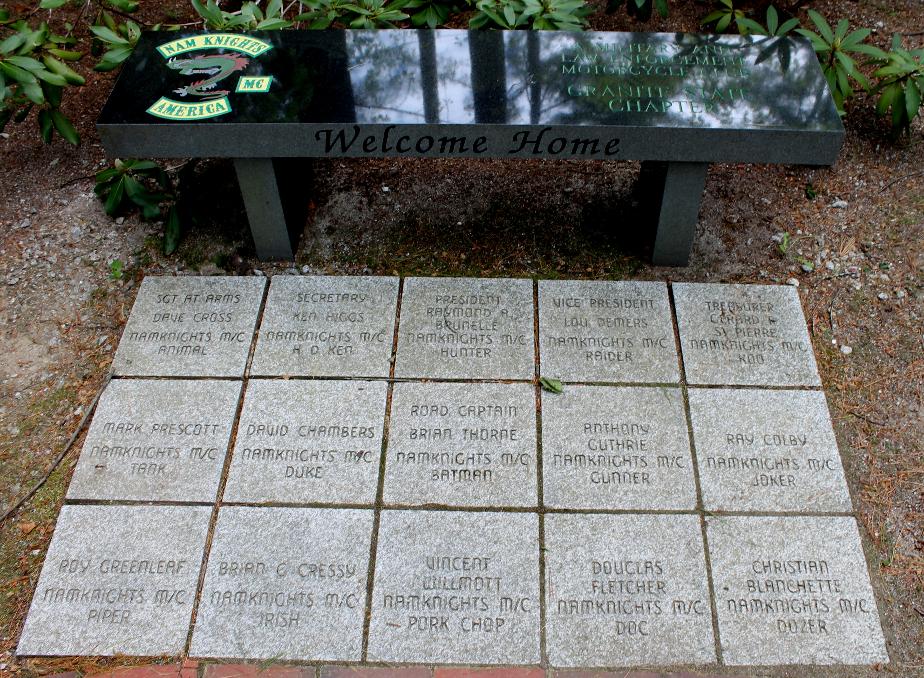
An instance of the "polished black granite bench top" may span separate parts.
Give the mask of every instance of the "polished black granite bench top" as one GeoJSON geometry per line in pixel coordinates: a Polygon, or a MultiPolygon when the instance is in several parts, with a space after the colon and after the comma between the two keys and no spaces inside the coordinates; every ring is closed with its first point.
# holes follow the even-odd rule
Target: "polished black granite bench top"
{"type": "Polygon", "coordinates": [[[111,154],[163,157],[207,156],[256,157],[311,156],[515,157],[765,162],[832,164],[843,140],[843,128],[810,43],[798,38],[650,33],[580,33],[545,31],[387,30],[329,30],[325,31],[274,31],[243,34],[145,32],[125,66],[97,123],[105,145],[111,154]]]}

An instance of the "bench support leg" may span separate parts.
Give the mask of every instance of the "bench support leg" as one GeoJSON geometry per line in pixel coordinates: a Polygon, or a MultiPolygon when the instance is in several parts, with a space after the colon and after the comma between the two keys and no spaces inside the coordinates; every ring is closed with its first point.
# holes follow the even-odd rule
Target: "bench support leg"
{"type": "Polygon", "coordinates": [[[687,266],[692,247],[708,168],[708,163],[668,162],[643,162],[640,180],[655,201],[660,193],[660,204],[657,214],[657,229],[653,257],[653,264],[668,266],[687,266]]]}
{"type": "Polygon", "coordinates": [[[256,249],[258,260],[294,260],[298,237],[290,232],[286,220],[273,160],[268,158],[236,158],[234,162],[236,172],[256,249]]]}

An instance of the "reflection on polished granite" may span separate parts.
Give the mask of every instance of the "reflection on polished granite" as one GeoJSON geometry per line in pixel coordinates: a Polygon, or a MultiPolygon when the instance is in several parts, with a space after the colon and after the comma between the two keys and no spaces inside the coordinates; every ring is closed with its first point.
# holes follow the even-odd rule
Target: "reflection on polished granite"
{"type": "MultiPolygon", "coordinates": [[[[217,93],[174,94],[215,72],[207,69],[186,74],[156,49],[159,45],[202,34],[145,33],[127,63],[99,119],[100,132],[112,153],[138,148],[152,155],[182,155],[183,143],[195,155],[439,155],[415,145],[418,134],[473,134],[463,155],[479,155],[474,143],[480,134],[485,138],[481,153],[581,157],[574,136],[600,138],[600,157],[661,159],[831,163],[840,146],[844,131],[811,45],[802,39],[759,36],[535,31],[400,30],[259,31],[248,35],[272,45],[219,84],[228,95],[212,118],[163,120],[147,112],[163,96],[185,104],[218,101],[217,93]],[[235,80],[272,76],[266,92],[235,92],[235,80]],[[344,129],[355,142],[348,148],[334,142],[344,129]],[[550,128],[536,154],[538,134],[545,126],[550,128]],[[515,140],[508,126],[527,132],[515,140]],[[389,141],[381,136],[388,126],[395,126],[389,141]],[[398,147],[401,134],[409,135],[404,150],[398,147]],[[606,154],[602,145],[618,136],[606,154]],[[363,148],[367,132],[376,136],[363,148]],[[682,157],[668,158],[670,150],[682,157]]],[[[235,53],[228,48],[187,52],[172,59],[235,53]]]]}

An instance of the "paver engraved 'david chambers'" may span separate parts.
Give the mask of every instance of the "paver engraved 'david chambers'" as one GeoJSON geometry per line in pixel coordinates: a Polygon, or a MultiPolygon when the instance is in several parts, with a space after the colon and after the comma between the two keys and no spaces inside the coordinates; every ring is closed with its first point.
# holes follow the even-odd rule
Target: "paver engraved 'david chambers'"
{"type": "Polygon", "coordinates": [[[729,665],[819,664],[870,664],[888,661],[883,635],[855,520],[847,517],[724,517],[707,519],[707,531],[723,657],[729,665]]]}
{"type": "Polygon", "coordinates": [[[382,512],[378,541],[368,653],[369,661],[432,663],[501,664],[534,664],[539,662],[539,569],[538,515],[521,513],[396,511],[382,512]]]}
{"type": "Polygon", "coordinates": [[[220,511],[211,548],[190,651],[191,656],[243,658],[247,659],[357,661],[361,658],[362,636],[373,512],[368,510],[224,506],[220,511]]]}
{"type": "Polygon", "coordinates": [[[574,382],[679,382],[678,361],[666,283],[659,282],[621,281],[544,281],[539,281],[539,340],[542,375],[574,382]]]}
{"type": "Polygon", "coordinates": [[[683,358],[687,381],[692,384],[799,386],[820,386],[820,381],[809,336],[797,291],[789,286],[674,283],[673,287],[683,358]]]}
{"type": "Polygon", "coordinates": [[[294,503],[322,502],[371,505],[376,495],[384,420],[387,385],[383,382],[358,381],[296,380],[251,379],[248,384],[223,500],[230,502],[267,503],[271,502],[294,503]]]}
{"type": "Polygon", "coordinates": [[[271,282],[250,374],[258,376],[287,375],[333,377],[389,377],[399,282],[397,277],[299,276],[277,276],[271,282]]]}
{"type": "Polygon", "coordinates": [[[149,500],[211,503],[215,501],[241,390],[240,381],[119,379],[109,383],[98,405],[67,493],[68,499],[113,500],[149,500]]]}
{"type": "Polygon", "coordinates": [[[537,506],[535,388],[530,384],[399,383],[394,387],[385,473],[384,499],[387,504],[441,504],[463,506],[537,506]]]}
{"type": "Polygon", "coordinates": [[[402,297],[395,376],[402,378],[422,377],[467,379],[532,379],[535,373],[532,281],[522,279],[424,278],[406,278],[402,297]]]}
{"type": "Polygon", "coordinates": [[[143,280],[117,350],[113,363],[113,373],[122,376],[175,376],[242,377],[253,337],[266,280],[262,277],[149,277],[143,280]]]}
{"type": "Polygon", "coordinates": [[[144,656],[177,655],[184,651],[204,550],[211,507],[149,506],[64,506],[61,511],[17,650],[19,655],[133,655],[144,656]]]}
{"type": "Polygon", "coordinates": [[[550,665],[563,667],[650,664],[709,663],[716,660],[702,536],[698,515],[572,515],[552,514],[545,517],[546,570],[546,638],[550,665]]]}

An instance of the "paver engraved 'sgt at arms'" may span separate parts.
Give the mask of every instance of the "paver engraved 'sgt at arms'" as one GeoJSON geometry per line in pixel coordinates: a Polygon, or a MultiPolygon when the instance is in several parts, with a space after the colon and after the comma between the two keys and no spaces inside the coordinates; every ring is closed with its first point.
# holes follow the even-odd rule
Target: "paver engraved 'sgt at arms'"
{"type": "Polygon", "coordinates": [[[230,91],[215,89],[217,84],[235,72],[244,70],[250,62],[249,58],[231,54],[206,54],[187,58],[173,58],[167,61],[168,68],[179,70],[182,75],[209,74],[209,78],[197,81],[173,91],[181,96],[191,95],[206,98],[215,98],[227,95],[230,91]]]}

